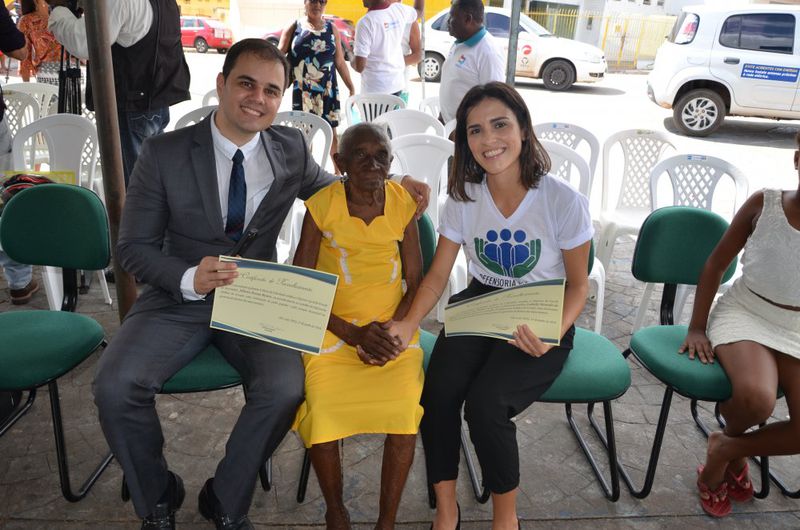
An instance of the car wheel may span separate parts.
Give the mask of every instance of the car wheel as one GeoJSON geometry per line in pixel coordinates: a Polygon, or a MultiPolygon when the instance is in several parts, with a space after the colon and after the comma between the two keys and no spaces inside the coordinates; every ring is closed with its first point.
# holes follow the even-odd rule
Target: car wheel
{"type": "Polygon", "coordinates": [[[574,68],[569,62],[562,60],[556,60],[547,64],[544,69],[542,75],[542,79],[546,88],[550,90],[559,91],[567,90],[574,84],[576,76],[574,68]]]}
{"type": "Polygon", "coordinates": [[[198,37],[194,42],[194,46],[197,52],[200,53],[205,53],[208,51],[209,47],[207,41],[203,38],[202,37],[198,37]]]}
{"type": "Polygon", "coordinates": [[[217,51],[220,54],[225,54],[227,53],[227,49],[225,48],[218,48],[217,51]]]}
{"type": "Polygon", "coordinates": [[[436,52],[426,52],[423,61],[421,61],[418,67],[420,75],[427,82],[439,82],[441,78],[441,74],[444,58],[436,52]]]}
{"type": "Polygon", "coordinates": [[[707,89],[697,89],[688,92],[679,99],[673,110],[673,118],[680,131],[686,135],[699,137],[706,136],[714,132],[723,122],[726,112],[725,104],[722,98],[717,92],[707,89]]]}

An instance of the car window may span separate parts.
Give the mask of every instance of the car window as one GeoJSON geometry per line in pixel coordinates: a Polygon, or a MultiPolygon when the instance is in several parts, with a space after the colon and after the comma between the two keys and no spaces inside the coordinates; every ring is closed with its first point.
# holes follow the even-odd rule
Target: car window
{"type": "Polygon", "coordinates": [[[766,13],[762,14],[755,14],[735,15],[728,18],[723,25],[719,39],[721,45],[732,48],[778,53],[793,53],[795,26],[795,18],[792,14],[778,13],[766,13]]]}
{"type": "Polygon", "coordinates": [[[503,38],[508,38],[510,33],[510,24],[509,17],[495,13],[487,13],[486,15],[485,22],[486,28],[493,36],[503,38]]]}
{"type": "Polygon", "coordinates": [[[445,32],[449,31],[448,25],[449,23],[449,13],[445,13],[432,23],[431,27],[435,30],[441,31],[445,31],[445,32]]]}

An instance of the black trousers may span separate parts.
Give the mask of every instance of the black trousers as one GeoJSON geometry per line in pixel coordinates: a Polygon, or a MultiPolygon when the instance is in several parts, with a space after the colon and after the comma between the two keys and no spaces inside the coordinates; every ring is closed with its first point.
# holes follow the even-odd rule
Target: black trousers
{"type": "MultiPolygon", "coordinates": [[[[456,479],[458,472],[462,405],[482,472],[484,484],[492,493],[502,494],[513,490],[519,485],[519,459],[515,425],[510,419],[526,409],[545,392],[560,373],[571,349],[575,331],[573,325],[562,339],[560,346],[552,349],[541,357],[533,357],[503,340],[474,336],[445,337],[443,329],[437,340],[426,375],[421,401],[424,411],[421,427],[428,477],[431,483],[456,479]]],[[[465,290],[451,297],[450,302],[467,299],[496,289],[473,280],[465,290]]]]}

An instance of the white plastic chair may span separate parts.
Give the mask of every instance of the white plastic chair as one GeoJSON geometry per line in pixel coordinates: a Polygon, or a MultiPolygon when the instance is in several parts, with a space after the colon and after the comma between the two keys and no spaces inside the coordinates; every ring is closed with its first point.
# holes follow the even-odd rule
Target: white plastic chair
{"type": "Polygon", "coordinates": [[[422,100],[419,105],[419,110],[428,114],[438,120],[440,113],[440,99],[437,95],[432,97],[429,97],[422,100]]]}
{"type": "Polygon", "coordinates": [[[214,111],[217,109],[217,105],[207,105],[190,111],[176,121],[174,128],[175,130],[198,123],[210,115],[214,111]]]}
{"type": "MultiPolygon", "coordinates": [[[[19,130],[36,121],[40,115],[40,105],[36,98],[28,93],[5,90],[3,94],[6,107],[4,115],[4,120],[8,126],[9,132],[12,138],[16,136],[19,130]]],[[[41,161],[37,155],[37,147],[41,147],[41,139],[34,136],[28,139],[24,146],[20,147],[24,150],[26,160],[29,160],[31,168],[35,167],[36,163],[41,161]]],[[[18,166],[10,169],[18,169],[25,166],[18,166]]]]}
{"type": "Polygon", "coordinates": [[[380,115],[393,110],[406,108],[405,102],[400,98],[396,96],[388,94],[357,94],[349,97],[346,101],[344,109],[348,126],[361,122],[371,122],[380,115]]]}
{"type": "MultiPolygon", "coordinates": [[[[26,162],[26,142],[37,135],[41,135],[47,148],[49,167],[51,171],[73,171],[80,186],[92,189],[94,174],[98,156],[98,141],[95,127],[86,117],[70,114],[56,114],[44,117],[20,129],[15,136],[12,145],[13,168],[17,170],[32,169],[26,162]],[[83,152],[87,144],[94,146],[87,164],[83,160],[83,152]]],[[[51,310],[60,310],[63,295],[60,269],[46,266],[42,275],[49,306],[51,310]]],[[[100,285],[105,302],[110,305],[112,301],[103,271],[97,271],[97,279],[100,285]]]]}
{"type": "Polygon", "coordinates": [[[218,105],[218,98],[217,89],[215,88],[205,94],[202,99],[202,106],[218,105]]]}
{"type": "Polygon", "coordinates": [[[33,96],[39,105],[39,116],[44,116],[57,113],[58,91],[58,87],[47,83],[30,82],[26,83],[11,83],[3,87],[4,92],[20,92],[33,96]]]}
{"type": "MultiPolygon", "coordinates": [[[[583,155],[588,164],[591,178],[593,179],[596,173],[596,169],[600,153],[600,144],[596,136],[586,129],[573,124],[557,122],[546,122],[534,126],[534,130],[536,137],[540,140],[546,140],[565,145],[583,155]],[[584,154],[588,150],[588,157],[584,154]]],[[[589,189],[584,193],[588,197],[591,192],[591,183],[589,189]]]]}
{"type": "Polygon", "coordinates": [[[605,269],[608,270],[616,239],[625,234],[638,235],[641,224],[651,211],[649,191],[649,178],[652,168],[663,158],[667,151],[675,149],[670,137],[665,133],[641,129],[621,131],[610,136],[603,145],[601,214],[600,219],[600,237],[598,243],[597,254],[605,269]],[[622,149],[621,166],[612,176],[611,153],[618,148],[622,149]],[[612,204],[611,177],[620,177],[621,181],[616,199],[616,204],[612,204]]]}
{"type": "Polygon", "coordinates": [[[316,157],[319,165],[324,168],[328,159],[333,139],[333,132],[328,122],[316,115],[307,112],[299,111],[286,111],[277,113],[273,122],[274,124],[290,126],[298,129],[302,131],[310,150],[316,134],[321,133],[324,138],[324,148],[322,149],[321,156],[316,157]]]}
{"type": "MultiPolygon", "coordinates": [[[[731,180],[734,189],[732,209],[717,212],[730,220],[749,194],[749,183],[745,174],[733,164],[716,157],[692,154],[683,154],[664,159],[653,168],[650,175],[650,196],[653,209],[671,205],[691,207],[712,210],[716,189],[725,176],[731,180]],[[669,182],[672,193],[671,200],[658,192],[664,188],[659,185],[665,175],[669,182]]],[[[642,327],[654,286],[654,284],[646,284],[634,321],[633,328],[634,332],[642,327]]],[[[694,291],[694,287],[681,285],[677,289],[673,313],[675,322],[679,322],[688,296],[694,291]]],[[[741,273],[739,269],[733,278],[718,288],[723,293],[741,273]]]]}
{"type": "MultiPolygon", "coordinates": [[[[435,227],[439,224],[438,212],[440,203],[434,192],[440,189],[440,183],[446,176],[448,161],[454,154],[454,143],[440,136],[425,134],[411,134],[392,139],[391,144],[394,160],[392,166],[393,172],[407,174],[429,185],[433,193],[426,210],[435,227]]],[[[454,294],[467,287],[467,267],[465,255],[460,251],[451,273],[448,285],[450,294],[454,294]]],[[[449,295],[446,291],[440,299],[437,310],[437,319],[442,323],[444,318],[444,311],[449,295]]]]}
{"type": "Polygon", "coordinates": [[[382,114],[373,120],[373,123],[381,125],[385,127],[390,138],[395,138],[410,134],[433,134],[439,136],[444,137],[444,125],[437,119],[424,112],[411,109],[399,109],[382,114]]]}
{"type": "MultiPolygon", "coordinates": [[[[589,166],[585,159],[577,152],[565,145],[547,140],[539,140],[551,159],[552,168],[557,168],[557,173],[551,169],[550,174],[568,181],[581,193],[588,197],[586,190],[591,189],[591,174],[589,166]],[[577,177],[577,185],[575,181],[577,177]]],[[[593,259],[591,271],[589,275],[589,281],[595,285],[596,303],[595,323],[594,330],[597,334],[601,332],[604,304],[605,280],[606,276],[604,267],[596,255],[593,259]]]]}

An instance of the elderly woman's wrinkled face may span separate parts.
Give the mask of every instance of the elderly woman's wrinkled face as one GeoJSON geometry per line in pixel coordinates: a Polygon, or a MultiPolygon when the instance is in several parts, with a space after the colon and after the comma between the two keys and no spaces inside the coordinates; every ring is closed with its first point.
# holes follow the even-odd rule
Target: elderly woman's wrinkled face
{"type": "Polygon", "coordinates": [[[350,141],[341,143],[346,151],[338,153],[337,162],[342,170],[346,173],[353,184],[362,189],[373,189],[383,186],[385,180],[388,176],[390,165],[392,160],[391,151],[387,138],[376,131],[367,128],[356,131],[350,141]]]}

